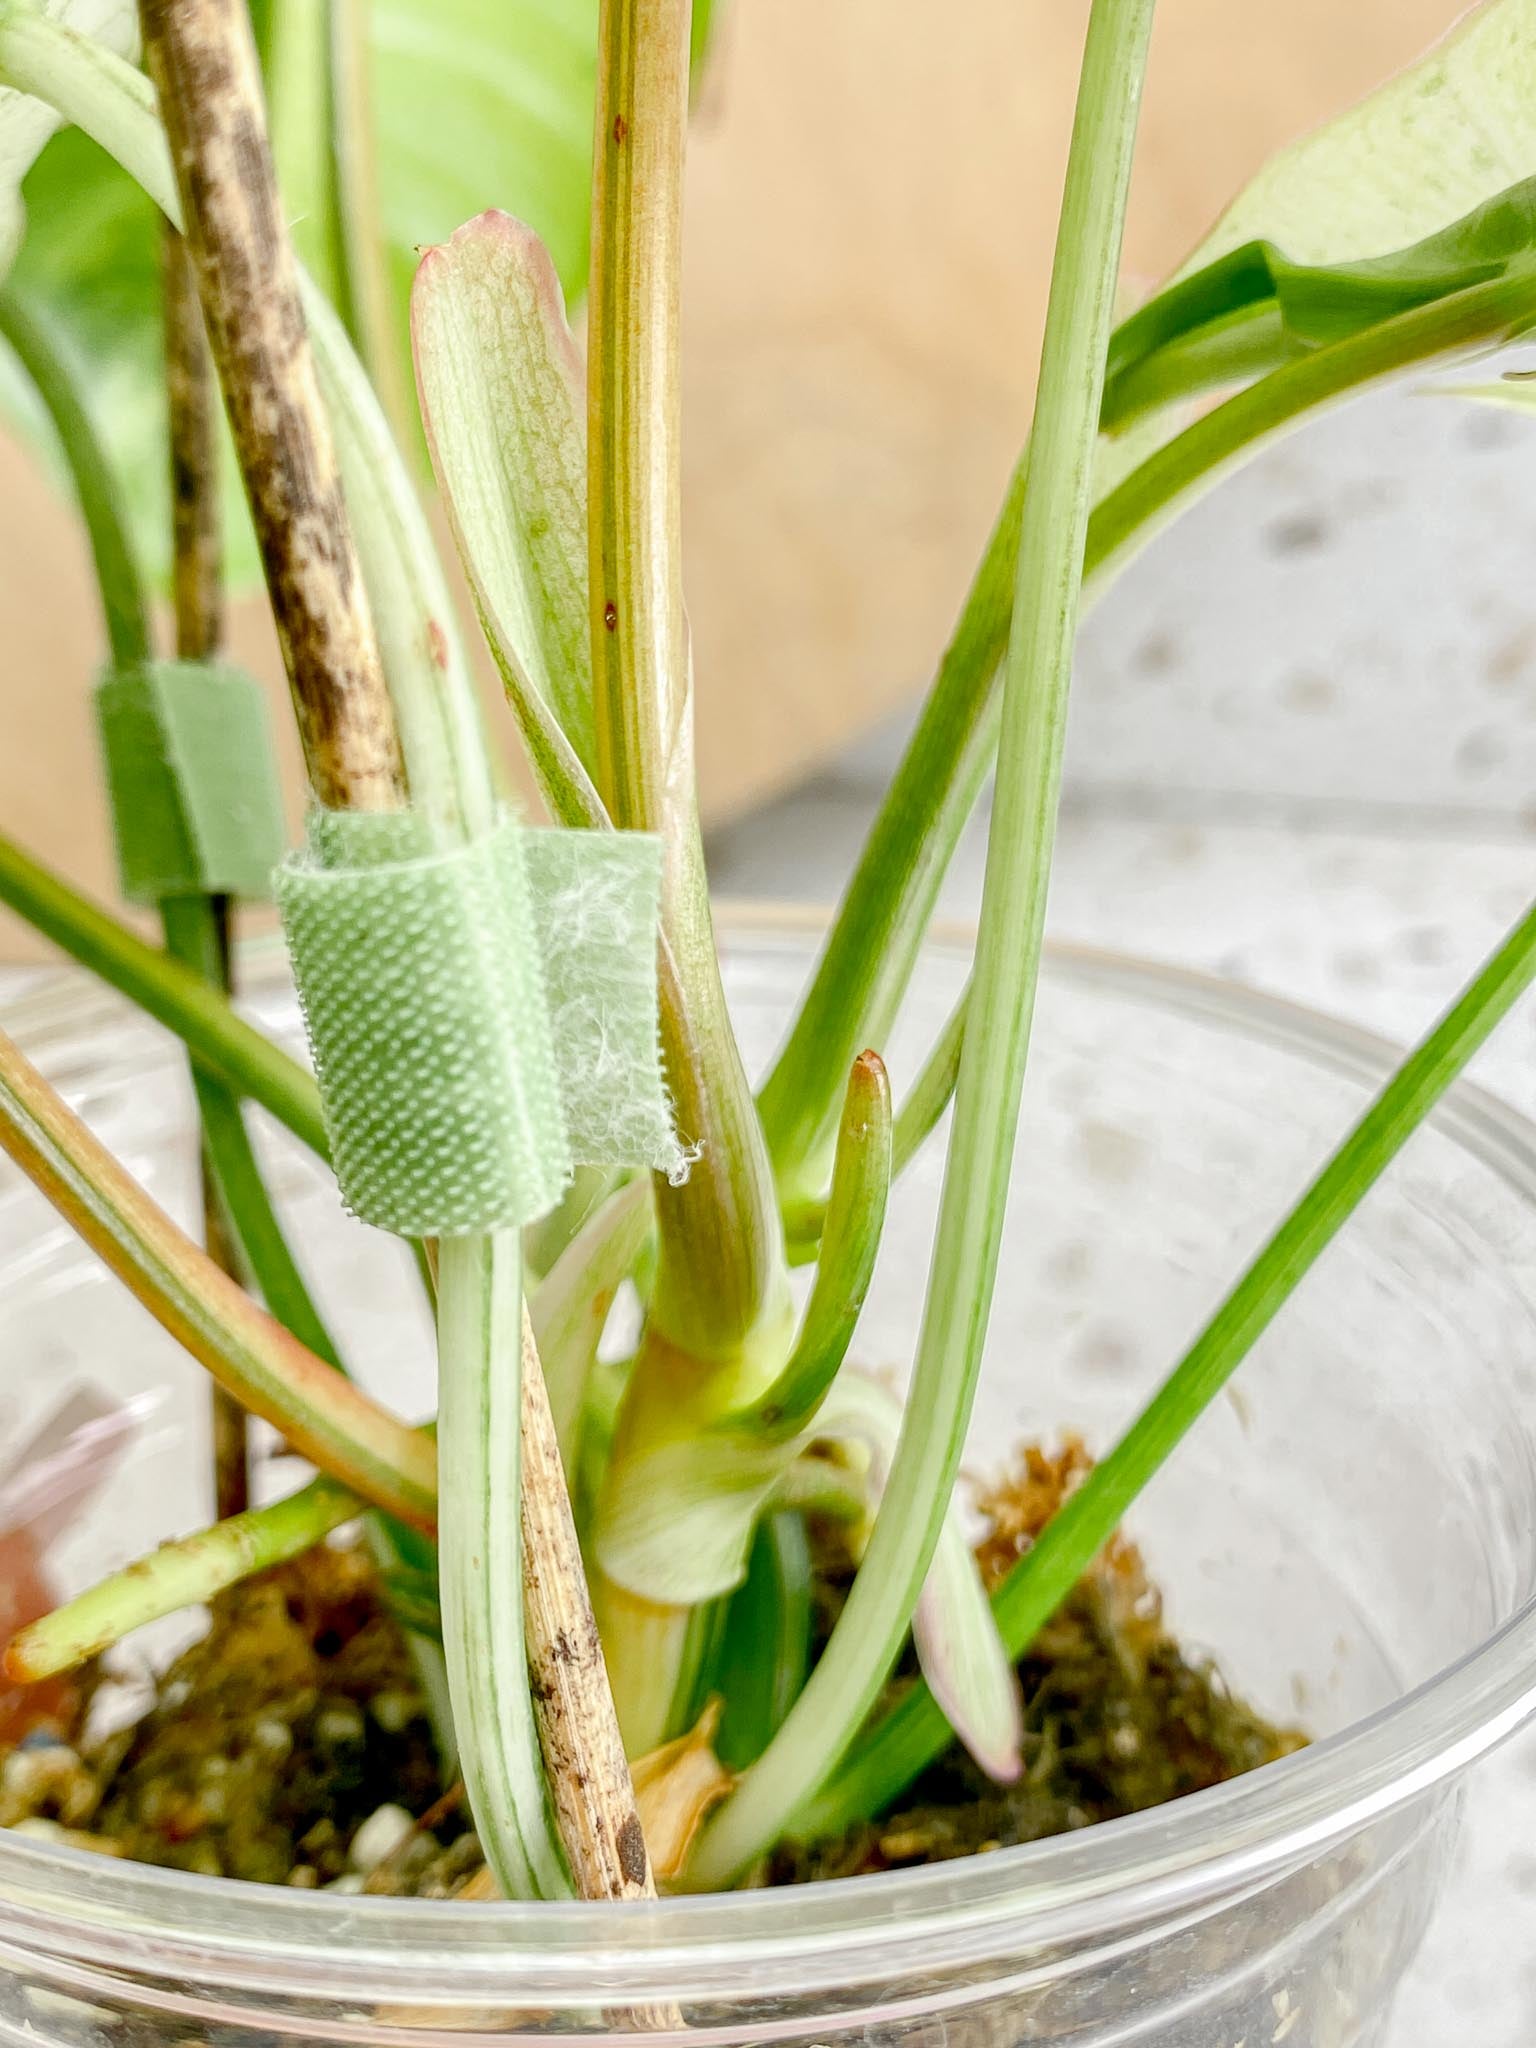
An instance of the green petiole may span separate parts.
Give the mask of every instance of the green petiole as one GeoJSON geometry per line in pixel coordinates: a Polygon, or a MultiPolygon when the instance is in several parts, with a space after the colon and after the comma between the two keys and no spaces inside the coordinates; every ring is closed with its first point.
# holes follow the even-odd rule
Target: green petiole
{"type": "Polygon", "coordinates": [[[864,1561],[824,1655],[777,1735],[706,1830],[695,1857],[695,1874],[704,1884],[727,1882],[761,1854],[828,1775],[860,1727],[898,1654],[943,1526],[967,1427],[995,1277],[1041,945],[1096,431],[1152,0],[1095,0],[1090,17],[1047,321],[1019,549],[1011,644],[975,973],[984,1028],[967,1032],[929,1287],[905,1420],[864,1561]]]}

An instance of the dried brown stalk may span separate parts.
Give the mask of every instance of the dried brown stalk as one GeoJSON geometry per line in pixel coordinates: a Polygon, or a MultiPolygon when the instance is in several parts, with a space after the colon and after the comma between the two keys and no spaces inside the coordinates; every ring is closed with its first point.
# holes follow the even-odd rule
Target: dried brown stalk
{"type": "MultiPolygon", "coordinates": [[[[241,0],[140,0],[146,53],[167,129],[209,336],[252,509],[315,796],[337,809],[388,809],[405,801],[404,769],[304,323],[295,262],[283,229],[264,122],[255,53],[241,0]]],[[[582,1892],[600,1898],[654,1896],[654,1886],[590,1604],[532,1330],[524,1311],[524,1517],[529,1660],[547,1768],[562,1838],[582,1892]]]]}
{"type": "Polygon", "coordinates": [[[223,620],[222,559],[217,430],[217,398],[195,279],[183,236],[167,222],[162,235],[161,264],[170,457],[174,615],[176,650],[182,660],[208,660],[220,650],[223,620]]]}
{"type": "Polygon", "coordinates": [[[589,1595],[531,1318],[524,1306],[522,1363],[523,1531],[525,1620],[531,1687],[557,1824],[581,1896],[591,1899],[636,1899],[656,1896],[645,1834],[619,1729],[589,1595]]]}
{"type": "Polygon", "coordinates": [[[299,293],[296,263],[281,219],[252,37],[242,0],[140,0],[146,58],[160,98],[209,336],[249,497],[315,797],[330,808],[381,810],[404,802],[405,778],[395,724],[352,540],[328,424],[323,412],[299,293]]]}

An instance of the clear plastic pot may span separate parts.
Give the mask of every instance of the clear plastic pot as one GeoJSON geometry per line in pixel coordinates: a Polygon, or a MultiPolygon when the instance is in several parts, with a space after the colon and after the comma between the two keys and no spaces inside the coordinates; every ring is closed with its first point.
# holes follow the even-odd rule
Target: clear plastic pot
{"type": "MultiPolygon", "coordinates": [[[[689,2041],[1177,2048],[1376,2048],[1454,1843],[1459,1776],[1536,1706],[1536,1129],[1468,1086],[1419,1136],[1132,1518],[1183,1640],[1215,1651],[1233,1683],[1277,1717],[1301,1717],[1320,1739],[1285,1762],[1153,1814],[969,1861],[842,1884],[611,1909],[467,1905],[318,1896],[183,1877],[0,1835],[0,2041],[261,2048],[294,2042],[424,2048],[477,2032],[492,2039],[686,2032],[689,2041]]],[[[1074,1427],[1101,1445],[1122,1425],[1390,1061],[1379,1042],[1272,1001],[1131,963],[1058,952],[1045,980],[973,1455],[986,1469],[1021,1438],[1074,1427]]],[[[127,1397],[167,1388],[170,1403],[57,1556],[64,1580],[78,1583],[204,1513],[201,1390],[195,1371],[10,1175],[0,1185],[5,1334],[0,1423],[9,1436],[81,1381],[127,1397]]],[[[113,1001],[65,978],[12,1011],[22,1041],[164,1201],[192,1215],[190,1109],[176,1049],[113,1001]]],[[[355,1356],[379,1391],[414,1413],[430,1404],[423,1314],[394,1247],[342,1218],[320,1170],[270,1133],[278,1187],[355,1356]]],[[[871,1365],[898,1365],[910,1353],[941,1166],[933,1145],[902,1181],[859,1350],[871,1365]]],[[[759,924],[728,936],[728,980],[750,1059],[766,1058],[812,955],[807,929],[759,924]]],[[[932,947],[894,1057],[898,1088],[963,982],[964,949],[932,947]]],[[[293,1005],[270,964],[255,983],[262,1020],[292,1039],[293,1005]]]]}

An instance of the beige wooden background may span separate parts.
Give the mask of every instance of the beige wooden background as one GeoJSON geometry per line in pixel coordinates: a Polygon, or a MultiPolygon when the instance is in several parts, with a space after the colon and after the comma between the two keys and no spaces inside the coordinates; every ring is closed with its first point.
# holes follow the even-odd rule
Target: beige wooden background
{"type": "MultiPolygon", "coordinates": [[[[722,39],[695,125],[690,173],[685,324],[689,594],[696,641],[700,762],[708,815],[716,821],[793,782],[920,685],[942,643],[1025,429],[1086,0],[729,0],[722,39]]],[[[1195,239],[1228,194],[1277,143],[1346,103],[1443,31],[1459,10],[1443,0],[1163,0],[1154,45],[1128,249],[1127,282],[1152,282],[1195,239]]],[[[110,871],[87,710],[100,635],[80,537],[25,453],[0,443],[0,820],[6,830],[92,888],[106,889],[110,871]]],[[[255,602],[236,618],[235,643],[281,693],[274,647],[255,602]]],[[[15,956],[26,942],[0,923],[0,950],[15,956]]]]}

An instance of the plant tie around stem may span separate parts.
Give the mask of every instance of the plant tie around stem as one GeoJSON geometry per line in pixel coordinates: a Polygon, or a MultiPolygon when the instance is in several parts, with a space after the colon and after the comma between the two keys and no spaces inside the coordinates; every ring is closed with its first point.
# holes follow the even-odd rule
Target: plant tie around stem
{"type": "Polygon", "coordinates": [[[556,1205],[577,1163],[685,1172],[687,1161],[674,1131],[659,1060],[656,956],[661,874],[661,842],[641,833],[530,829],[503,811],[489,832],[445,846],[422,811],[346,812],[311,810],[305,847],[278,869],[276,886],[345,1204],[363,1220],[406,1236],[452,1237],[526,1224],[556,1205]]]}
{"type": "Polygon", "coordinates": [[[169,898],[202,895],[265,900],[286,840],[269,713],[260,685],[252,675],[228,663],[162,660],[109,671],[96,687],[95,704],[123,896],[133,903],[158,904],[169,898]]]}

